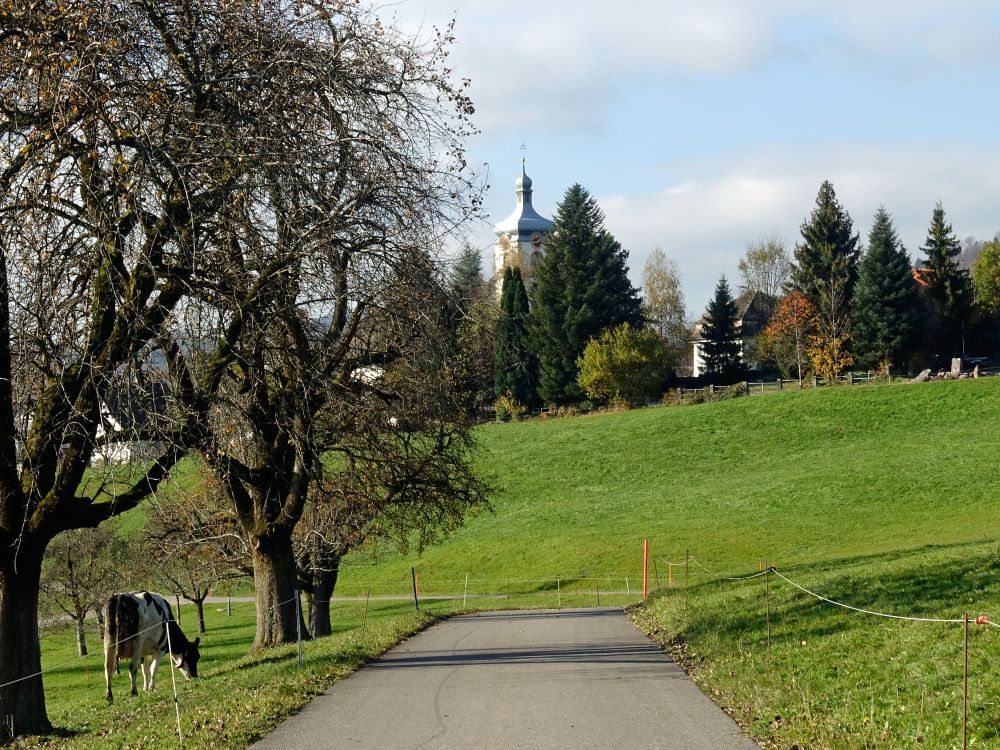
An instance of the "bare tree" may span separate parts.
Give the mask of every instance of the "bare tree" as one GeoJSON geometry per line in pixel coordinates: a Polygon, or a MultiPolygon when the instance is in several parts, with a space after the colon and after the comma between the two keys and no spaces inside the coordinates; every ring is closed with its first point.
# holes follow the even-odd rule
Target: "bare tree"
{"type": "Polygon", "coordinates": [[[740,289],[744,293],[756,292],[762,295],[769,312],[773,312],[790,279],[792,265],[783,241],[775,234],[749,243],[743,256],[738,263],[738,269],[743,279],[740,289]]]}
{"type": "MultiPolygon", "coordinates": [[[[291,5],[268,3],[250,8],[225,33],[255,35],[267,51],[267,75],[247,80],[245,98],[268,103],[268,116],[254,126],[274,128],[268,150],[243,165],[257,177],[223,206],[212,242],[229,254],[217,289],[185,310],[186,331],[169,350],[168,365],[176,388],[194,413],[204,407],[206,434],[198,449],[227,492],[251,548],[258,616],[254,649],[293,640],[304,622],[296,622],[294,596],[297,583],[292,534],[304,511],[310,484],[321,475],[321,457],[333,453],[345,468],[382,462],[395,465],[393,478],[414,487],[433,477],[435,492],[423,495],[424,505],[480,502],[483,492],[467,467],[468,429],[455,398],[442,271],[431,252],[442,235],[477,209],[479,200],[463,172],[462,142],[472,109],[461,82],[454,86],[444,65],[450,29],[423,43],[378,22],[360,3],[319,0],[291,5]],[[241,334],[230,345],[225,363],[184,342],[213,341],[230,320],[241,320],[241,334]],[[263,287],[267,308],[247,312],[243,299],[263,287]],[[201,391],[203,382],[218,383],[219,399],[201,391]]],[[[392,485],[369,488],[373,494],[400,494],[403,489],[392,485]]],[[[203,18],[198,26],[213,28],[214,18],[203,18]]]]}
{"type": "Polygon", "coordinates": [[[688,324],[680,273],[676,261],[667,257],[661,248],[657,247],[652,252],[646,262],[643,271],[643,304],[644,314],[654,329],[667,344],[669,367],[675,368],[685,360],[690,338],[690,328],[688,324]]]}
{"type": "Polygon", "coordinates": [[[295,553],[301,590],[306,596],[308,607],[308,627],[313,637],[329,636],[332,631],[330,611],[332,598],[339,575],[341,561],[345,555],[364,544],[370,533],[377,525],[371,514],[372,505],[359,497],[351,497],[319,480],[310,487],[310,498],[302,518],[295,531],[295,553]]]}
{"type": "MultiPolygon", "coordinates": [[[[253,337],[246,337],[238,344],[236,363],[227,370],[223,388],[226,399],[213,409],[208,423],[211,439],[202,453],[229,494],[241,526],[251,546],[258,614],[256,648],[296,638],[294,595],[298,582],[292,535],[305,509],[311,483],[332,474],[339,491],[386,513],[406,504],[421,532],[454,527],[465,510],[484,501],[486,487],[471,471],[469,421],[455,386],[448,329],[440,286],[413,246],[403,267],[380,269],[357,257],[367,272],[352,281],[358,303],[338,321],[338,313],[309,318],[307,305],[279,312],[253,337]]],[[[309,307],[313,306],[322,280],[306,276],[300,280],[311,293],[309,307]]]]}
{"type": "Polygon", "coordinates": [[[152,378],[148,364],[155,360],[156,338],[204,264],[212,263],[199,241],[208,218],[231,188],[239,157],[219,135],[204,93],[187,75],[190,59],[165,43],[143,2],[0,1],[0,686],[0,742],[22,734],[45,734],[49,729],[41,678],[37,626],[40,571],[45,548],[61,531],[92,526],[132,508],[157,487],[183,453],[184,436],[197,433],[197,420],[165,403],[162,447],[152,461],[101,476],[83,492],[84,475],[100,442],[126,437],[105,434],[101,414],[108,393],[119,386],[139,397],[152,378]]]}
{"type": "Polygon", "coordinates": [[[159,493],[150,507],[150,518],[144,534],[146,548],[159,562],[152,574],[172,590],[195,604],[199,633],[205,633],[204,602],[218,583],[251,576],[250,550],[228,498],[210,472],[201,470],[196,488],[187,492],[172,484],[168,492],[159,493]]]}
{"type": "MultiPolygon", "coordinates": [[[[40,572],[45,548],[63,530],[92,527],[135,506],[156,489],[191,445],[203,451],[231,485],[254,486],[259,513],[236,491],[237,510],[268,561],[298,514],[301,479],[315,470],[316,452],[301,441],[283,442],[287,413],[265,414],[282,400],[256,398],[274,373],[258,365],[281,361],[258,347],[263,334],[285,331],[277,346],[291,345],[305,320],[323,321],[332,332],[323,343],[339,354],[341,378],[366,362],[353,342],[371,301],[353,290],[369,277],[385,280],[410,261],[409,248],[428,244],[477,201],[461,178],[461,141],[471,109],[462,84],[450,85],[444,65],[449,29],[423,45],[400,37],[359,3],[328,0],[233,2],[222,0],[0,0],[0,687],[0,740],[48,732],[37,631],[40,572]],[[265,459],[275,458],[283,445],[296,445],[295,460],[270,463],[294,501],[285,508],[261,472],[226,455],[227,439],[214,430],[217,414],[249,404],[254,424],[267,425],[265,459]],[[132,441],[156,447],[155,454],[105,472],[87,470],[100,447],[132,441]],[[105,406],[122,393],[136,411],[157,411],[156,419],[105,420],[105,406]],[[194,318],[211,338],[189,336],[194,318]]],[[[278,366],[289,400],[304,399],[316,385],[292,386],[301,373],[278,366]]],[[[276,642],[263,627],[259,643],[276,642]]]]}
{"type": "Polygon", "coordinates": [[[47,600],[74,623],[79,656],[88,655],[85,624],[87,617],[100,612],[109,595],[116,590],[122,578],[120,562],[124,555],[124,544],[113,534],[103,528],[74,530],[60,535],[48,547],[43,568],[42,591],[47,600]]]}

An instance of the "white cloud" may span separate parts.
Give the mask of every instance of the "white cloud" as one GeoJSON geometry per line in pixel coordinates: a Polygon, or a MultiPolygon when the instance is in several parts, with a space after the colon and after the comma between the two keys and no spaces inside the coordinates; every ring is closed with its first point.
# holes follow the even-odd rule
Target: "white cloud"
{"type": "Polygon", "coordinates": [[[395,15],[406,28],[440,25],[456,15],[458,42],[451,56],[459,75],[471,77],[478,124],[486,133],[521,132],[527,128],[551,132],[593,132],[602,128],[621,99],[621,89],[634,79],[693,79],[751,72],[779,58],[793,58],[800,63],[869,70],[911,78],[943,66],[992,65],[1000,56],[1000,47],[994,43],[999,14],[991,0],[968,0],[957,6],[930,0],[848,0],[824,6],[785,0],[640,0],[614,4],[601,0],[509,0],[502,4],[478,0],[457,4],[443,0],[411,0],[382,10],[395,15]]]}
{"type": "Polygon", "coordinates": [[[457,44],[451,56],[459,75],[471,78],[479,128],[491,134],[530,127],[550,132],[592,132],[601,128],[620,99],[620,88],[636,77],[675,75],[716,75],[735,72],[763,63],[777,48],[777,39],[763,16],[732,0],[706,0],[697,3],[659,2],[652,0],[636,0],[614,7],[591,0],[577,2],[510,0],[498,11],[495,3],[471,2],[452,13],[453,5],[435,0],[416,1],[393,7],[410,26],[444,22],[452,15],[457,15],[457,44]]]}
{"type": "Polygon", "coordinates": [[[829,145],[810,149],[773,149],[720,160],[694,161],[670,164],[670,172],[683,176],[682,190],[670,185],[655,193],[599,196],[608,229],[629,249],[633,282],[639,284],[643,262],[651,249],[658,245],[680,264],[689,308],[695,313],[705,305],[719,276],[725,273],[735,287],[739,282],[736,265],[748,241],[777,232],[791,249],[799,238],[799,227],[811,212],[820,183],[829,178],[864,241],[876,208],[883,203],[893,217],[901,238],[913,259],[924,240],[934,204],[940,198],[958,236],[991,237],[1000,227],[1000,214],[995,205],[1000,189],[1000,148],[978,150],[955,145],[939,144],[920,147],[856,147],[829,145]]]}

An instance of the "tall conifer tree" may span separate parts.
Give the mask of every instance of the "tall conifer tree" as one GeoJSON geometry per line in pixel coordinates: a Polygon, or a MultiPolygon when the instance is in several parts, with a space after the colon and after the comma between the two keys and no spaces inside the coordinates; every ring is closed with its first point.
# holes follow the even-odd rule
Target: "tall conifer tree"
{"type": "Polygon", "coordinates": [[[823,287],[833,278],[844,278],[846,283],[844,294],[846,300],[850,300],[856,279],[859,251],[859,235],[853,232],[852,220],[846,210],[839,204],[832,183],[824,180],[818,193],[815,206],[808,221],[804,222],[801,227],[803,241],[796,246],[794,253],[796,263],[792,270],[792,279],[796,288],[805,294],[816,307],[820,307],[823,287]]]}
{"type": "Polygon", "coordinates": [[[534,367],[528,344],[528,320],[529,308],[527,295],[520,269],[508,267],[505,271],[502,290],[500,318],[498,324],[494,362],[494,391],[498,397],[509,391],[522,405],[535,402],[534,367]]]}
{"type": "Polygon", "coordinates": [[[859,276],[853,299],[853,323],[852,336],[855,350],[862,364],[876,365],[882,362],[900,364],[911,351],[917,330],[919,303],[917,286],[912,274],[910,260],[896,233],[891,217],[884,208],[878,208],[868,239],[868,249],[859,265],[859,276]]]}
{"type": "Polygon", "coordinates": [[[546,242],[546,254],[535,275],[532,293],[532,347],[538,362],[538,394],[544,401],[565,402],[581,398],[583,394],[577,383],[577,361],[589,340],[607,329],[627,322],[635,328],[643,324],[638,290],[631,285],[627,275],[627,253],[603,225],[604,217],[596,202],[582,186],[576,184],[568,189],[556,212],[555,231],[546,242]]]}
{"type": "Polygon", "coordinates": [[[707,309],[707,313],[702,332],[703,343],[702,347],[703,359],[706,371],[724,382],[732,382],[739,378],[743,368],[742,364],[740,334],[736,324],[738,311],[726,278],[722,276],[717,284],[714,296],[707,309]]]}
{"type": "Polygon", "coordinates": [[[925,292],[929,305],[930,320],[929,342],[934,354],[948,355],[959,351],[964,328],[971,311],[971,286],[968,272],[959,268],[958,258],[961,253],[961,245],[954,233],[951,225],[946,222],[944,210],[940,200],[935,207],[925,243],[921,250],[927,257],[926,269],[922,276],[925,283],[925,292]]]}
{"type": "Polygon", "coordinates": [[[468,244],[464,244],[452,268],[450,283],[450,291],[455,304],[462,314],[467,314],[472,306],[485,295],[487,285],[482,273],[482,259],[479,250],[468,244]]]}

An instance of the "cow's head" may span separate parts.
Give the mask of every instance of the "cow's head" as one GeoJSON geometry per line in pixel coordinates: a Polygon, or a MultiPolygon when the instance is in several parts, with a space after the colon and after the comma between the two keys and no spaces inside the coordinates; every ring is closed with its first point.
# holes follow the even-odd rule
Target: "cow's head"
{"type": "Polygon", "coordinates": [[[197,637],[194,641],[189,643],[180,656],[174,656],[175,664],[187,678],[198,678],[197,666],[200,656],[198,647],[200,643],[200,637],[197,637]]]}

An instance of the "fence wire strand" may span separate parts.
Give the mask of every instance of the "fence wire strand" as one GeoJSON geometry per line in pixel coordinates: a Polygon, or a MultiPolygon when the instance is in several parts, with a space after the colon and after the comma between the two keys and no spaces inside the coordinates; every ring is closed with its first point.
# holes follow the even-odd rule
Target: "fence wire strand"
{"type": "MultiPolygon", "coordinates": [[[[49,667],[28,675],[0,684],[1,689],[20,682],[37,677],[73,664],[77,663],[82,659],[87,659],[95,655],[88,653],[49,667]]],[[[163,623],[159,623],[137,632],[134,636],[130,636],[119,640],[108,645],[108,647],[117,646],[132,638],[147,632],[163,627],[163,623]]]]}
{"type": "MultiPolygon", "coordinates": [[[[960,624],[967,621],[963,618],[935,618],[908,616],[885,613],[849,605],[823,596],[808,589],[784,575],[775,568],[769,570],[780,578],[801,591],[820,600],[839,607],[861,613],[884,618],[903,621],[960,624]]],[[[984,624],[996,625],[989,621],[984,624]]],[[[974,622],[974,619],[969,621],[974,622]]]]}
{"type": "Polygon", "coordinates": [[[740,576],[725,576],[717,573],[707,568],[698,560],[692,556],[689,559],[697,565],[708,574],[713,576],[717,579],[731,581],[741,581],[754,579],[764,576],[769,571],[761,571],[752,575],[740,576]]]}

